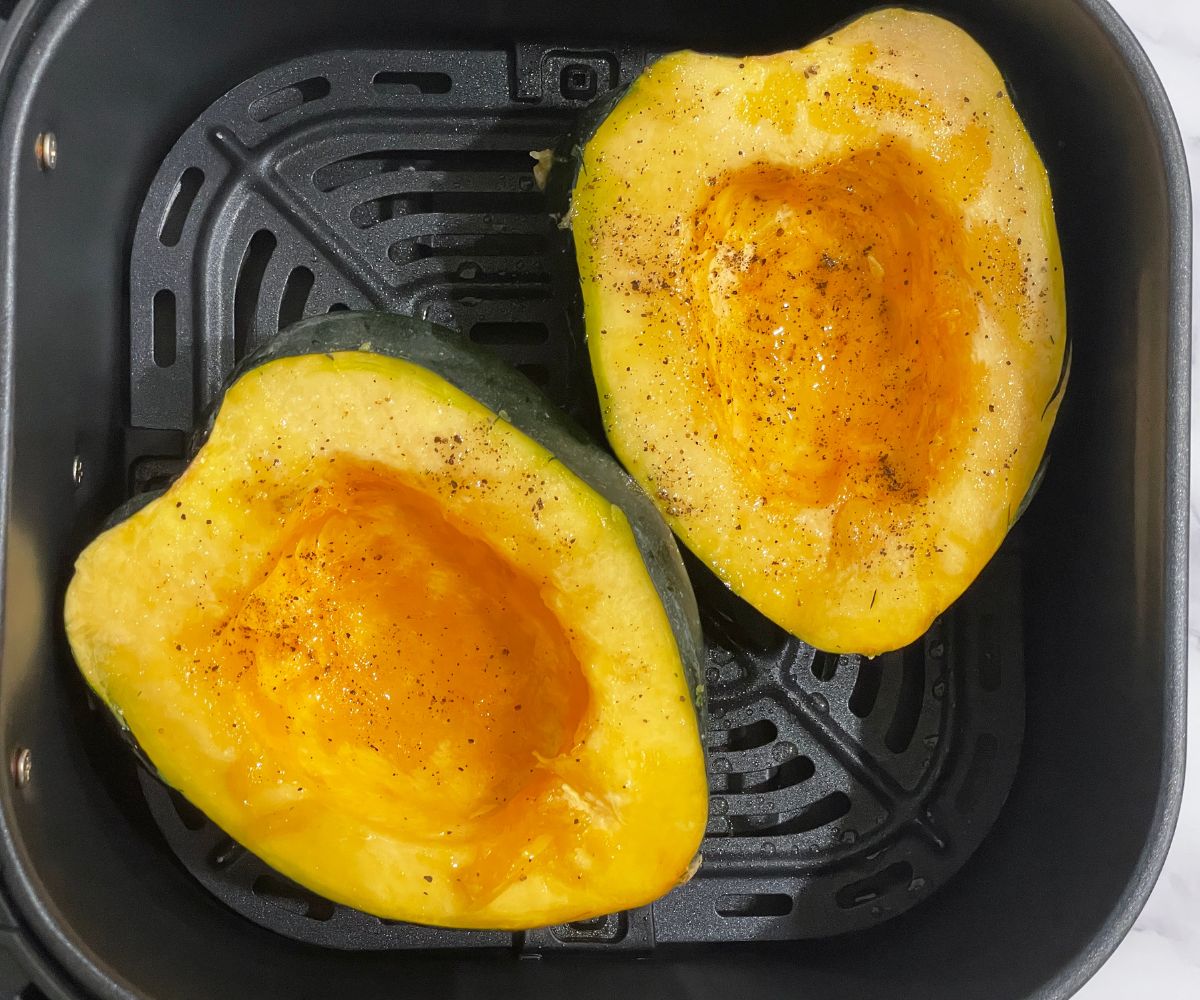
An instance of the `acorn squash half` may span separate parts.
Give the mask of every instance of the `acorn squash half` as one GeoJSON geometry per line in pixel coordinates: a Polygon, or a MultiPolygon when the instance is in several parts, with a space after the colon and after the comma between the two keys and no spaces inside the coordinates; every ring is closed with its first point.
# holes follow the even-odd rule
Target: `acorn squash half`
{"type": "Polygon", "coordinates": [[[674,541],[655,510],[611,458],[576,434],[525,379],[436,327],[398,317],[344,314],[304,322],[276,339],[226,391],[204,444],[167,492],[98,537],[80,556],[66,596],[65,628],[85,679],[133,736],[160,775],[238,841],[290,878],[331,899],[385,917],[456,927],[521,928],[581,919],[649,902],[684,877],[700,842],[708,811],[698,719],[699,619],[674,541]]]}
{"type": "Polygon", "coordinates": [[[651,66],[608,113],[582,148],[570,213],[582,283],[587,337],[607,433],[617,455],[657,503],[680,538],[737,593],[787,630],[825,650],[876,653],[911,643],[968,586],[1005,538],[1039,469],[1066,379],[1063,273],[1046,172],[991,60],[964,31],[933,15],[890,9],[871,13],[801,50],[750,59],[675,53],[651,66]]]}

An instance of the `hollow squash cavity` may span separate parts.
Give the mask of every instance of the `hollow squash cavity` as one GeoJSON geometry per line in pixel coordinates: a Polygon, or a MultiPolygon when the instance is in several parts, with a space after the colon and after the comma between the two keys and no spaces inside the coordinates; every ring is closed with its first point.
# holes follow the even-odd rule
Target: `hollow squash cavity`
{"type": "Polygon", "coordinates": [[[927,495],[947,461],[963,447],[966,431],[951,418],[967,406],[964,397],[977,383],[968,332],[977,324],[977,309],[965,283],[967,247],[961,221],[922,177],[920,156],[896,142],[803,171],[758,162],[721,176],[697,212],[693,229],[695,322],[689,326],[720,445],[757,459],[748,467],[762,495],[781,494],[798,504],[842,507],[855,496],[876,505],[905,504],[927,495]]]}
{"type": "Polygon", "coordinates": [[[190,671],[199,693],[242,725],[256,726],[281,758],[299,743],[366,748],[396,776],[389,791],[399,808],[395,831],[414,836],[426,836],[432,828],[486,820],[535,781],[539,761],[552,759],[574,745],[588,698],[587,685],[563,625],[547,607],[537,587],[484,543],[449,522],[431,499],[396,476],[364,467],[349,458],[331,459],[323,485],[314,486],[286,521],[286,540],[278,558],[220,629],[193,657],[208,667],[190,671]]]}

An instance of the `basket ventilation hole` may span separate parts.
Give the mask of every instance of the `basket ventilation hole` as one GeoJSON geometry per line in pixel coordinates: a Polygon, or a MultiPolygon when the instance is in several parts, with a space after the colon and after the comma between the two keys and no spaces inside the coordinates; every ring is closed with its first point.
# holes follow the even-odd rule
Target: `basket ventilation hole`
{"type": "Polygon", "coordinates": [[[835,677],[839,663],[839,655],[822,651],[816,651],[811,666],[811,672],[818,681],[825,682],[831,681],[835,677]]]}
{"type": "Polygon", "coordinates": [[[903,886],[909,885],[913,876],[913,867],[907,862],[897,862],[872,875],[848,884],[840,889],[835,896],[838,906],[844,909],[851,909],[871,902],[903,886]]]}
{"type": "Polygon", "coordinates": [[[395,192],[364,200],[352,206],[348,217],[354,226],[365,231],[388,221],[410,215],[453,215],[476,216],[475,225],[485,231],[477,235],[495,235],[513,224],[506,216],[524,216],[537,209],[543,203],[543,196],[537,191],[504,191],[444,189],[438,190],[395,192]]]}
{"type": "Polygon", "coordinates": [[[373,88],[386,95],[437,95],[450,93],[452,83],[450,76],[440,72],[402,72],[384,71],[376,74],[372,81],[373,88]]]}
{"type": "Polygon", "coordinates": [[[774,742],[778,736],[778,729],[772,721],[764,719],[744,725],[712,733],[711,748],[727,752],[737,752],[751,750],[766,746],[774,742]]]}
{"type": "Polygon", "coordinates": [[[449,234],[425,235],[415,239],[399,241],[389,246],[388,255],[391,262],[401,267],[429,257],[520,257],[537,256],[546,252],[547,240],[542,234],[503,233],[499,234],[449,234]]]}
{"type": "Polygon", "coordinates": [[[874,708],[880,690],[882,679],[882,664],[879,659],[863,657],[859,660],[858,671],[849,703],[850,711],[859,719],[868,717],[874,708]]]}
{"type": "Polygon", "coordinates": [[[894,715],[885,736],[885,745],[895,754],[903,753],[911,744],[919,718],[925,695],[925,657],[924,642],[918,641],[905,648],[901,655],[901,686],[894,715]]]}
{"type": "Polygon", "coordinates": [[[277,239],[271,231],[263,229],[256,232],[251,238],[236,282],[234,301],[234,356],[238,361],[247,354],[255,339],[255,318],[264,275],[277,246],[277,239]]]}
{"type": "Polygon", "coordinates": [[[159,239],[164,246],[173,247],[177,245],[182,235],[188,216],[205,179],[203,171],[196,167],[189,167],[180,177],[160,228],[159,239]]]}
{"type": "Polygon", "coordinates": [[[255,100],[249,105],[248,112],[251,118],[258,122],[263,123],[285,112],[328,96],[331,90],[331,85],[328,79],[321,77],[313,77],[279,89],[255,100]]]}
{"type": "Polygon", "coordinates": [[[781,791],[806,781],[815,774],[815,767],[811,759],[801,756],[792,758],[780,765],[758,771],[729,774],[727,782],[727,792],[739,794],[759,794],[781,791]]]}
{"type": "Polygon", "coordinates": [[[304,266],[297,266],[288,275],[280,302],[278,317],[278,328],[283,329],[303,318],[306,306],[315,282],[315,276],[309,268],[304,266]]]}
{"type": "Polygon", "coordinates": [[[565,943],[588,942],[598,944],[619,942],[628,935],[628,916],[624,913],[615,913],[596,917],[553,927],[551,931],[555,938],[565,943]]]}
{"type": "Polygon", "coordinates": [[[718,898],[715,908],[717,915],[728,918],[755,917],[775,917],[788,915],[794,907],[794,901],[790,895],[776,893],[759,893],[757,894],[724,894],[718,898]]]}
{"type": "Polygon", "coordinates": [[[153,335],[153,355],[155,364],[160,368],[169,368],[175,363],[177,355],[177,312],[175,295],[171,290],[163,289],[156,293],[153,299],[152,319],[153,335]]]}
{"type": "Polygon", "coordinates": [[[850,811],[851,801],[845,793],[836,791],[817,800],[789,818],[784,818],[778,813],[755,814],[729,817],[729,833],[736,836],[768,836],[772,837],[811,832],[842,818],[850,811]]]}
{"type": "MultiPolygon", "coordinates": [[[[528,176],[532,182],[531,161],[526,150],[518,149],[403,149],[381,148],[340,158],[316,168],[312,175],[312,183],[319,192],[328,193],[369,177],[402,172],[410,181],[423,173],[432,172],[426,181],[430,189],[449,183],[454,184],[456,175],[492,175],[515,174],[521,178],[528,176]]],[[[477,176],[470,183],[479,183],[481,179],[477,176]]]]}
{"type": "Polygon", "coordinates": [[[259,875],[252,885],[252,890],[256,896],[270,903],[295,914],[319,921],[329,920],[334,914],[335,906],[332,902],[270,874],[259,875]]]}

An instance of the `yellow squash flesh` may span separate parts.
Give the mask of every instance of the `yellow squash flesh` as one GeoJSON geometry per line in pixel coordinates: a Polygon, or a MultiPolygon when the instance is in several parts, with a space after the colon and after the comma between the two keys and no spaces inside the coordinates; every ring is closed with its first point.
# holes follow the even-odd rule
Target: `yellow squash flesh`
{"type": "Polygon", "coordinates": [[[286,875],[331,899],[385,917],[454,927],[519,928],[577,920],[648,902],[678,882],[695,855],[708,813],[704,766],[696,719],[674,635],[624,514],[506,420],[423,367],[363,350],[273,360],[241,377],[228,391],[206,444],[166,494],[102,535],[80,555],[66,598],[66,627],[77,662],[88,682],[130,730],[163,777],[237,840],[286,875]]]}
{"type": "Polygon", "coordinates": [[[680,538],[740,595],[790,632],[825,650],[876,653],[910,644],[970,584],[1006,536],[1038,471],[1061,396],[1066,340],[1062,270],[1046,172],[991,60],[967,34],[937,16],[882,9],[798,51],[745,59],[678,53],[661,59],[635,82],[584,146],[570,214],[582,280],[588,341],[608,436],[619,458],[650,493],[680,538]]]}

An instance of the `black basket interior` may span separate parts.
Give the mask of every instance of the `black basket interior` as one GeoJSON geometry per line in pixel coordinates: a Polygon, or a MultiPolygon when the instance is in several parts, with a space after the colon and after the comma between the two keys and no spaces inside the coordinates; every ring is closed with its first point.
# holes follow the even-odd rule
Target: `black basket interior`
{"type": "Polygon", "coordinates": [[[0,78],[4,101],[0,325],[3,329],[5,624],[0,691],[0,746],[32,753],[30,781],[0,783],[0,936],[46,995],[124,998],[491,996],[773,997],[960,1000],[1066,996],[1127,927],[1166,849],[1180,775],[1183,636],[1187,214],[1179,145],[1137,53],[1094,0],[949,0],[932,6],[968,27],[999,64],[1050,171],[1063,250],[1074,364],[1042,490],[985,574],[918,645],[876,661],[824,656],[780,634],[691,564],[705,619],[711,697],[710,823],[699,877],[651,907],[587,924],[488,939],[384,923],[308,895],[275,875],[146,777],[87,700],[61,631],[61,599],[74,557],[121,500],[178,472],[192,424],[240,355],[289,320],[343,306],[414,312],[450,324],[522,368],[597,434],[568,241],[530,175],[529,151],[551,144],[595,95],[630,80],[655,53],[676,48],[760,53],[805,44],[866,6],[849,0],[584,5],[370,0],[181,4],[155,0],[27,0],[16,13],[0,78]],[[48,132],[57,138],[54,169],[35,153],[48,132]]]}

